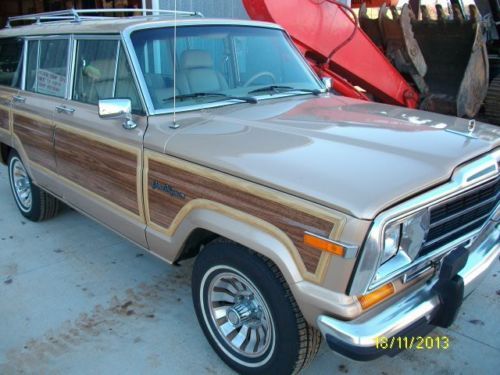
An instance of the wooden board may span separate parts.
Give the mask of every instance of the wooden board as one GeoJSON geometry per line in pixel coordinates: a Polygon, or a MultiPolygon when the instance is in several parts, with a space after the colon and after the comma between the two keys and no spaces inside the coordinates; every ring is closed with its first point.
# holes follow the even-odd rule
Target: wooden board
{"type": "Polygon", "coordinates": [[[136,215],[140,215],[137,190],[137,176],[138,154],[112,146],[76,133],[57,128],[55,153],[58,165],[58,173],[69,180],[136,215]]]}
{"type": "Polygon", "coordinates": [[[22,115],[18,113],[14,112],[13,116],[14,132],[19,138],[30,161],[37,163],[55,172],[56,168],[53,151],[53,137],[54,127],[48,121],[46,122],[22,115]]]}
{"type": "Polygon", "coordinates": [[[169,228],[174,219],[181,209],[190,201],[194,199],[204,199],[217,202],[252,215],[277,227],[287,234],[294,243],[301,257],[308,272],[315,273],[322,253],[318,250],[307,247],[303,244],[303,237],[304,231],[309,231],[325,237],[329,236],[334,225],[330,222],[263,197],[256,196],[240,189],[182,169],[149,158],[148,164],[149,168],[147,179],[148,187],[148,203],[150,220],[155,224],[164,228],[169,228]]]}

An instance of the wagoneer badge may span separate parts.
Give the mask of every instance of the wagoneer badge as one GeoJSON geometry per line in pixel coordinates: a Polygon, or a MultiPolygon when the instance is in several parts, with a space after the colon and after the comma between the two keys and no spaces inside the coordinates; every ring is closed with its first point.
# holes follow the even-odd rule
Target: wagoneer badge
{"type": "Polygon", "coordinates": [[[155,190],[159,190],[165,192],[174,197],[185,200],[186,198],[185,194],[181,192],[176,190],[171,186],[170,185],[161,183],[157,180],[155,180],[152,185],[152,189],[155,190]]]}

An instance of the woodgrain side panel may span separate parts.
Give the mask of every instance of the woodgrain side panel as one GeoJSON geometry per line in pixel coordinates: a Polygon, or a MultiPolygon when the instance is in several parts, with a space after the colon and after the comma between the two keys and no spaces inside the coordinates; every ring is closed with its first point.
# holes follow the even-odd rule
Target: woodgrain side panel
{"type": "Polygon", "coordinates": [[[131,212],[136,215],[140,215],[137,190],[137,176],[138,154],[117,148],[90,138],[58,128],[56,132],[56,145],[55,150],[59,174],[67,179],[131,212]]]}
{"type": "Polygon", "coordinates": [[[9,111],[8,107],[0,106],[0,128],[8,131],[9,130],[9,111]]]}
{"type": "Polygon", "coordinates": [[[217,202],[252,215],[272,224],[287,234],[294,243],[308,272],[314,273],[320,260],[321,252],[303,245],[303,237],[304,231],[309,231],[323,236],[328,237],[334,225],[330,222],[272,201],[260,197],[199,175],[150,159],[148,163],[149,167],[148,176],[148,201],[150,220],[161,227],[168,228],[183,206],[193,199],[205,199],[217,202]]]}
{"type": "Polygon", "coordinates": [[[20,140],[30,160],[41,165],[46,168],[55,171],[56,167],[53,151],[53,138],[54,126],[51,125],[49,121],[45,122],[28,117],[15,112],[14,112],[13,116],[14,132],[20,140]]]}

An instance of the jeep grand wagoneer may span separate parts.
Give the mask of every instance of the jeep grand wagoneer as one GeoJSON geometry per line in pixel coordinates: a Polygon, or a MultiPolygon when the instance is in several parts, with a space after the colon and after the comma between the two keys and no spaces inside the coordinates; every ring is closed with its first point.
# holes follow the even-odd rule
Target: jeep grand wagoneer
{"type": "Polygon", "coordinates": [[[207,19],[185,12],[126,18],[91,18],[86,12],[67,11],[12,19],[0,33],[0,140],[2,161],[7,164],[13,196],[22,215],[35,221],[51,218],[61,201],[88,215],[172,264],[196,256],[192,279],[193,301],[200,325],[213,348],[227,364],[239,372],[283,374],[297,372],[314,357],[323,336],[331,348],[354,359],[369,359],[389,352],[376,347],[378,339],[419,335],[435,326],[448,327],[453,321],[464,297],[472,291],[499,254],[500,219],[499,198],[500,128],[445,116],[345,98],[330,92],[304,61],[283,29],[273,24],[244,21],[207,19]]]}

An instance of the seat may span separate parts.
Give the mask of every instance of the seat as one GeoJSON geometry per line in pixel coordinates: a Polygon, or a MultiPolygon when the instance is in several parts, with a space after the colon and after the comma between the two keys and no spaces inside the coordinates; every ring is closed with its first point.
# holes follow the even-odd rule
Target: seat
{"type": "Polygon", "coordinates": [[[182,53],[180,61],[180,66],[181,68],[177,77],[176,85],[180,94],[185,94],[197,92],[215,92],[227,89],[228,86],[227,82],[221,73],[215,70],[213,60],[211,56],[207,51],[201,50],[187,50],[182,53]]]}
{"type": "Polygon", "coordinates": [[[98,100],[113,97],[113,91],[114,71],[115,63],[111,60],[96,60],[84,67],[82,81],[83,85],[80,100],[92,104],[97,104],[98,100]]]}

